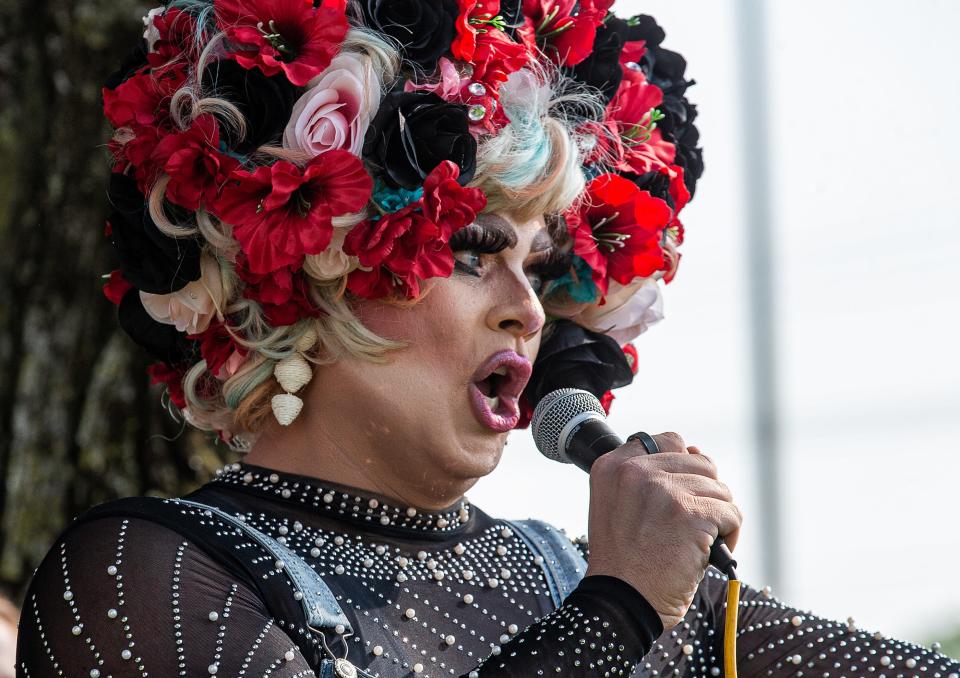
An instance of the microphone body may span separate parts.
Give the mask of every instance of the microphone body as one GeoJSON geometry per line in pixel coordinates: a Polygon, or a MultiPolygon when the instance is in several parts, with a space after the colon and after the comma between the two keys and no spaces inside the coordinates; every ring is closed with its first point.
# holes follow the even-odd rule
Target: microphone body
{"type": "MultiPolygon", "coordinates": [[[[532,420],[532,432],[538,448],[548,458],[565,463],[571,463],[589,473],[594,462],[601,456],[621,446],[624,442],[609,425],[601,405],[593,394],[579,389],[566,388],[554,391],[546,395],[536,407],[532,420]]],[[[722,537],[718,536],[711,547],[709,562],[736,580],[737,563],[722,537]]]]}

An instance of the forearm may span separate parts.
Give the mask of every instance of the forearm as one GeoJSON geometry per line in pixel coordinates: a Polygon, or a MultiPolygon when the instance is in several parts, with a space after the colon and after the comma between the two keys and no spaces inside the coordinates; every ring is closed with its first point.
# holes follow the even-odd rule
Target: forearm
{"type": "Polygon", "coordinates": [[[650,649],[654,640],[662,631],[660,618],[642,595],[625,582],[614,577],[590,576],[584,578],[558,609],[535,622],[511,640],[499,647],[474,670],[466,674],[466,678],[493,676],[511,678],[527,678],[542,670],[544,675],[585,676],[628,675],[650,649]]]}

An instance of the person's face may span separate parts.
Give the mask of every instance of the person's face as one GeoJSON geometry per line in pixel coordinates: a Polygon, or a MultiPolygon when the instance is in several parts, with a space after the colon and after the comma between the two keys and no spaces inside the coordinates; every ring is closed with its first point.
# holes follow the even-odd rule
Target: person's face
{"type": "MultiPolygon", "coordinates": [[[[470,484],[496,467],[508,434],[518,419],[517,401],[537,352],[545,315],[537,295],[555,251],[542,217],[521,224],[502,214],[480,214],[475,223],[457,233],[451,242],[457,264],[450,278],[434,279],[430,291],[416,305],[405,307],[367,300],[355,307],[362,324],[381,336],[408,343],[408,347],[390,352],[384,365],[351,358],[317,369],[321,389],[335,389],[337,416],[346,417],[356,434],[367,438],[361,447],[387,454],[389,459],[366,459],[368,471],[380,475],[384,469],[403,478],[396,488],[412,484],[429,494],[436,483],[470,484]]],[[[381,477],[377,479],[389,487],[390,478],[381,477]]]]}

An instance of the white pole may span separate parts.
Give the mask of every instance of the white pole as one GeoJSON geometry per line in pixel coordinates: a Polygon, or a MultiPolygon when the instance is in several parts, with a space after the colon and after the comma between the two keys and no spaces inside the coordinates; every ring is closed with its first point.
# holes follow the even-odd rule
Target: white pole
{"type": "Polygon", "coordinates": [[[747,268],[750,320],[752,388],[752,417],[758,484],[760,535],[764,570],[769,584],[779,591],[783,584],[782,557],[780,539],[781,526],[780,447],[774,304],[775,283],[771,267],[772,253],[771,166],[770,158],[769,99],[767,64],[769,57],[765,0],[737,0],[737,20],[741,86],[739,114],[742,127],[745,198],[747,268]]]}

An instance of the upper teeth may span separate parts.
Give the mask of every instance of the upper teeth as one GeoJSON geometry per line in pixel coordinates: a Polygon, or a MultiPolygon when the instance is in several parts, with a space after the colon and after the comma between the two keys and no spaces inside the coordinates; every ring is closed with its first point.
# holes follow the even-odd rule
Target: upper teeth
{"type": "Polygon", "coordinates": [[[506,366],[500,366],[493,371],[493,374],[496,374],[502,376],[506,376],[508,372],[508,370],[506,366]]]}

